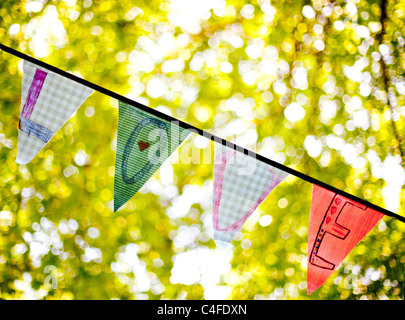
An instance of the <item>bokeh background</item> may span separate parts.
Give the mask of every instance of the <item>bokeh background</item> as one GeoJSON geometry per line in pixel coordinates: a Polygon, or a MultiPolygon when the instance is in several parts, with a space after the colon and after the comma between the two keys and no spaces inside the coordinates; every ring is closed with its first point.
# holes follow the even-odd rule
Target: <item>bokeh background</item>
{"type": "MultiPolygon", "coordinates": [[[[404,216],[405,94],[405,1],[375,1],[353,0],[340,1],[264,0],[257,1],[193,0],[111,0],[45,0],[25,1],[1,0],[0,5],[0,41],[4,44],[85,79],[243,146],[340,189],[404,216]]],[[[195,134],[180,147],[180,155],[196,151],[184,162],[172,156],[139,192],[117,213],[113,213],[113,187],[118,109],[116,100],[97,92],[91,96],[37,157],[27,165],[16,165],[22,70],[22,60],[1,51],[0,61],[0,299],[331,299],[404,299],[405,224],[387,216],[364,238],[320,289],[307,297],[306,289],[307,237],[312,185],[290,175],[257,209],[227,249],[217,249],[212,238],[212,164],[201,156],[213,151],[213,143],[195,134]],[[57,276],[56,289],[49,286],[49,275],[57,276]]]]}

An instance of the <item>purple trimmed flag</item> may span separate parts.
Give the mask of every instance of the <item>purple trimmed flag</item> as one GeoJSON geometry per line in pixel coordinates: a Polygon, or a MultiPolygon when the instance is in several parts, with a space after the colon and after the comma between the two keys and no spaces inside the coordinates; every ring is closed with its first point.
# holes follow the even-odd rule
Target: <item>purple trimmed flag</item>
{"type": "Polygon", "coordinates": [[[288,173],[272,166],[264,163],[254,158],[236,151],[218,143],[215,143],[215,159],[213,189],[213,216],[214,238],[215,243],[220,247],[225,247],[229,244],[248,218],[278,184],[284,180],[288,173]]]}

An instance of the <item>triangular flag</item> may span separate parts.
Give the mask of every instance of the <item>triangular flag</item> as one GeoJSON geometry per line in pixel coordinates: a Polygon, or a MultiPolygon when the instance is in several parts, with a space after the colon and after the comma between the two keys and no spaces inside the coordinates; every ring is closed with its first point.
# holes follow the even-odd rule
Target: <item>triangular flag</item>
{"type": "Polygon", "coordinates": [[[190,131],[184,129],[175,124],[158,117],[154,116],[128,104],[119,101],[119,114],[117,140],[117,146],[115,170],[114,191],[114,212],[127,202],[147,181],[163,163],[178,147],[188,135],[190,131]]]}
{"type": "Polygon", "coordinates": [[[219,247],[225,247],[229,244],[248,218],[273,189],[288,175],[288,173],[257,160],[252,157],[236,151],[216,142],[215,147],[215,158],[213,190],[213,216],[214,240],[219,247]]]}
{"type": "Polygon", "coordinates": [[[321,286],[349,253],[376,224],[383,216],[383,214],[374,210],[314,184],[313,187],[311,209],[309,222],[308,245],[307,293],[310,294],[321,286]]]}
{"type": "Polygon", "coordinates": [[[26,164],[32,160],[45,146],[53,136],[68,120],[93,91],[93,90],[74,81],[56,74],[46,69],[24,60],[23,69],[21,108],[19,126],[18,145],[16,163],[22,164],[26,164]]]}

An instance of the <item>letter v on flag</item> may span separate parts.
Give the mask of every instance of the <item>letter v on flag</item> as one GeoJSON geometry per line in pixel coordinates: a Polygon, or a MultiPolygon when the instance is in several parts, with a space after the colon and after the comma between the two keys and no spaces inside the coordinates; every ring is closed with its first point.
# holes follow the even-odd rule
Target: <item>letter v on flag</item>
{"type": "Polygon", "coordinates": [[[252,157],[236,151],[218,143],[215,143],[215,156],[213,196],[213,216],[214,240],[219,247],[226,247],[232,240],[236,234],[241,228],[247,219],[269,194],[289,173],[259,161],[252,157]]]}
{"type": "Polygon", "coordinates": [[[23,66],[22,94],[21,103],[21,110],[19,124],[18,145],[16,163],[22,164],[26,164],[32,160],[45,146],[53,136],[67,121],[88,97],[93,91],[93,90],[25,60],[24,59],[23,66]]]}
{"type": "Polygon", "coordinates": [[[308,244],[307,292],[310,294],[321,286],[328,278],[350,252],[377,223],[383,216],[383,214],[321,187],[313,185],[311,208],[309,223],[308,244]]]}
{"type": "Polygon", "coordinates": [[[119,101],[119,110],[115,172],[114,187],[114,212],[124,205],[149,179],[163,163],[178,147],[191,132],[176,125],[176,124],[154,116],[128,104],[119,101]]]}

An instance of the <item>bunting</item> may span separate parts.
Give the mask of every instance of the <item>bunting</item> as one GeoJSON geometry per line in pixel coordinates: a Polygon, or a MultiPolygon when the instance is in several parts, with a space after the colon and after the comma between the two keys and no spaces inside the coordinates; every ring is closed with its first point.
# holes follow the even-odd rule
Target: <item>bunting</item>
{"type": "Polygon", "coordinates": [[[128,201],[146,182],[163,163],[177,148],[184,140],[190,132],[182,128],[175,124],[147,113],[123,102],[119,101],[119,114],[117,140],[117,146],[115,170],[114,191],[114,211],[116,211],[128,201]]]}
{"type": "Polygon", "coordinates": [[[383,214],[374,210],[314,184],[313,187],[311,209],[309,222],[308,243],[307,293],[310,294],[321,286],[349,253],[377,223],[383,216],[383,214]]]}
{"type": "Polygon", "coordinates": [[[16,163],[21,164],[27,164],[41,151],[54,135],[68,120],[93,91],[93,90],[25,60],[24,59],[23,68],[21,110],[19,124],[18,145],[16,163]]]}
{"type": "MultiPolygon", "coordinates": [[[[119,111],[114,186],[114,212],[124,205],[150,178],[187,137],[191,132],[183,128],[174,120],[170,122],[164,118],[123,102],[119,100],[119,111]]],[[[383,216],[382,213],[317,185],[313,184],[311,209],[309,219],[308,246],[307,291],[309,295],[322,285],[356,245],[370,232],[383,216]]],[[[273,189],[285,179],[288,173],[256,159],[252,154],[246,155],[220,143],[216,143],[213,185],[213,216],[214,240],[219,247],[227,246],[257,207],[263,202],[273,189]]],[[[18,146],[16,162],[20,164],[27,164],[37,155],[87,98],[93,92],[91,88],[58,73],[39,66],[24,59],[23,70],[21,108],[19,122],[18,146]]],[[[313,179],[300,174],[305,180],[314,183],[313,179]]],[[[393,214],[396,218],[404,221],[403,217],[393,214]]],[[[388,211],[380,208],[382,212],[388,211]]]]}
{"type": "Polygon", "coordinates": [[[260,204],[269,194],[288,174],[281,170],[257,160],[254,158],[236,151],[216,142],[215,147],[214,184],[213,201],[213,216],[214,240],[219,247],[225,247],[229,244],[248,218],[260,204]]]}

